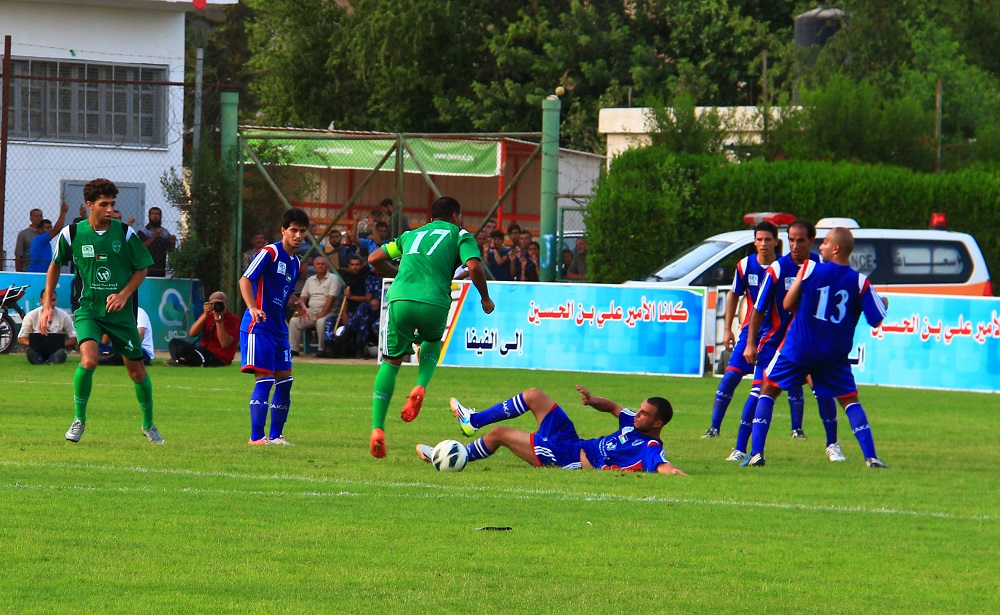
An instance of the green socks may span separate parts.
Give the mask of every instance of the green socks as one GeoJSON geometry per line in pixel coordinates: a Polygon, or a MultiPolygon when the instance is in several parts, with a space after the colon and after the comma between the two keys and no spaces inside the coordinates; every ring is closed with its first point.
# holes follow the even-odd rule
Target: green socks
{"type": "Polygon", "coordinates": [[[385,423],[385,419],[394,390],[396,378],[399,370],[399,366],[394,365],[384,360],[381,364],[374,383],[374,389],[372,407],[372,429],[384,429],[385,423]]]}
{"type": "Polygon", "coordinates": [[[78,365],[74,377],[74,391],[75,419],[80,421],[86,424],[86,408],[92,388],[93,375],[95,370],[82,367],[82,365],[78,365]]]}
{"type": "Polygon", "coordinates": [[[437,366],[442,346],[442,340],[434,342],[422,342],[420,348],[420,354],[416,384],[422,386],[427,387],[437,366]]]}
{"type": "Polygon", "coordinates": [[[147,372],[145,379],[142,382],[134,383],[136,397],[139,403],[143,418],[143,429],[149,429],[153,424],[153,394],[151,381],[147,372]]]}

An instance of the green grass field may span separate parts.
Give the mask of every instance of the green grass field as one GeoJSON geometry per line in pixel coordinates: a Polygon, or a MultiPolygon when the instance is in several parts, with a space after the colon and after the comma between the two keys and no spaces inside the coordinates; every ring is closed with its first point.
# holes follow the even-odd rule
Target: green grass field
{"type": "MultiPolygon", "coordinates": [[[[745,613],[995,613],[999,611],[997,546],[1000,542],[1000,449],[998,396],[867,387],[861,391],[879,451],[891,470],[869,470],[841,412],[841,444],[849,461],[834,465],[825,459],[822,428],[811,400],[806,404],[806,441],[789,439],[787,403],[778,401],[764,468],[741,468],[723,461],[733,444],[740,402],[734,402],[718,440],[702,440],[718,380],[519,371],[439,369],[417,422],[402,424],[397,413],[416,376],[413,368],[402,369],[387,430],[389,455],[380,461],[367,455],[373,364],[296,364],[290,421],[284,431],[295,447],[247,447],[250,379],[233,368],[210,370],[151,368],[162,447],[144,441],[133,389],[123,368],[98,368],[83,441],[73,445],[62,438],[72,419],[72,375],[75,365],[32,367],[16,355],[0,357],[4,399],[0,422],[0,612],[353,613],[745,613]],[[452,394],[471,406],[485,407],[535,385],[560,400],[585,438],[616,430],[613,418],[580,406],[575,383],[632,407],[651,394],[669,397],[677,413],[663,433],[667,456],[690,477],[531,468],[505,450],[456,474],[438,473],[415,457],[413,444],[461,437],[446,402],[452,394]],[[510,526],[512,531],[482,531],[485,526],[510,526]]],[[[532,431],[531,414],[509,424],[532,431]]]]}

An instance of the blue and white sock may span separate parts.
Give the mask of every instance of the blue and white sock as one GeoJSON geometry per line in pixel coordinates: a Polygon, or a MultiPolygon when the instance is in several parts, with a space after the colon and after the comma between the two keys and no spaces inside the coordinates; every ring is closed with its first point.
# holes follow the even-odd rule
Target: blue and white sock
{"type": "Polygon", "coordinates": [[[877,457],[874,443],[867,417],[860,402],[855,402],[846,407],[845,410],[853,432],[858,441],[865,458],[877,457]]]}
{"type": "Polygon", "coordinates": [[[483,438],[480,438],[467,445],[468,462],[483,459],[492,455],[494,451],[490,451],[487,447],[483,438]]]}
{"type": "Polygon", "coordinates": [[[470,422],[473,427],[478,429],[487,425],[514,418],[522,415],[529,410],[528,406],[524,399],[523,392],[505,401],[490,407],[485,410],[474,413],[470,418],[470,422]]]}
{"type": "Polygon", "coordinates": [[[733,396],[735,390],[744,376],[742,372],[727,369],[717,390],[713,407],[712,418],[712,429],[719,430],[733,396]]]}
{"type": "Polygon", "coordinates": [[[791,423],[791,429],[794,430],[802,429],[803,425],[804,411],[804,393],[801,384],[790,388],[787,393],[790,411],[791,423]]]}
{"type": "Polygon", "coordinates": [[[750,396],[745,403],[742,413],[736,441],[735,449],[742,452],[746,453],[747,451],[752,432],[753,422],[759,398],[759,386],[755,386],[751,390],[750,396]]]}
{"type": "Polygon", "coordinates": [[[827,446],[834,443],[838,442],[838,429],[837,406],[836,401],[831,397],[817,398],[817,402],[819,410],[819,415],[823,423],[826,434],[827,446]]]}
{"type": "Polygon", "coordinates": [[[750,455],[752,457],[758,454],[763,454],[769,428],[773,413],[774,399],[767,395],[761,395],[758,401],[753,422],[752,431],[752,449],[750,455]]]}
{"type": "Polygon", "coordinates": [[[273,376],[257,379],[253,390],[251,394],[249,407],[250,411],[251,427],[251,440],[259,440],[264,438],[264,431],[267,418],[269,401],[271,388],[274,383],[273,376]]]}
{"type": "Polygon", "coordinates": [[[286,378],[275,382],[274,391],[271,402],[271,415],[270,438],[275,439],[283,434],[283,428],[289,414],[290,402],[290,391],[293,381],[293,377],[289,376],[286,378]]]}

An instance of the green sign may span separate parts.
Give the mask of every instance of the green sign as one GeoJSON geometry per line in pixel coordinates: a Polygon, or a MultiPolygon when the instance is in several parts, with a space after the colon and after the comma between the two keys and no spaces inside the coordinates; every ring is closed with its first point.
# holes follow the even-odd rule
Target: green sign
{"type": "MultiPolygon", "coordinates": [[[[264,134],[273,135],[281,133],[259,133],[249,132],[243,134],[251,149],[256,152],[270,149],[279,151],[278,158],[283,164],[319,168],[372,170],[396,143],[395,139],[313,138],[305,139],[291,139],[276,137],[262,138],[264,134]]],[[[426,172],[435,175],[472,176],[492,177],[498,175],[500,170],[500,152],[499,141],[472,141],[416,138],[405,140],[426,172]]],[[[404,147],[404,172],[419,174],[420,170],[404,147]]],[[[389,170],[394,168],[392,158],[382,168],[389,170]]]]}

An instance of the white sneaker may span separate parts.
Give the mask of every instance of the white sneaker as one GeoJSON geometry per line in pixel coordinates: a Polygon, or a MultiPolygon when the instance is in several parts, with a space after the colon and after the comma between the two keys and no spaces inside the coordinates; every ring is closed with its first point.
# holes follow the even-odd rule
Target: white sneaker
{"type": "Polygon", "coordinates": [[[150,429],[143,429],[142,432],[144,436],[146,436],[149,442],[157,444],[163,444],[164,442],[163,438],[159,433],[155,425],[151,425],[150,429]]]}
{"type": "Polygon", "coordinates": [[[826,454],[828,458],[831,462],[841,462],[846,461],[846,456],[844,456],[838,443],[835,442],[826,447],[826,454]]]}
{"type": "Polygon", "coordinates": [[[472,437],[478,429],[472,426],[470,420],[473,413],[475,413],[475,409],[469,409],[461,405],[456,398],[450,398],[450,407],[453,413],[458,420],[462,431],[468,437],[472,437]]]}
{"type": "Polygon", "coordinates": [[[724,461],[735,461],[739,462],[744,460],[746,457],[746,453],[737,449],[733,449],[732,453],[724,461]]]}
{"type": "Polygon", "coordinates": [[[85,430],[85,423],[75,419],[71,426],[65,435],[65,439],[72,442],[79,442],[85,430]]]}
{"type": "Polygon", "coordinates": [[[288,441],[283,435],[279,435],[278,437],[274,438],[268,440],[268,445],[278,445],[293,446],[293,444],[288,441]]]}

